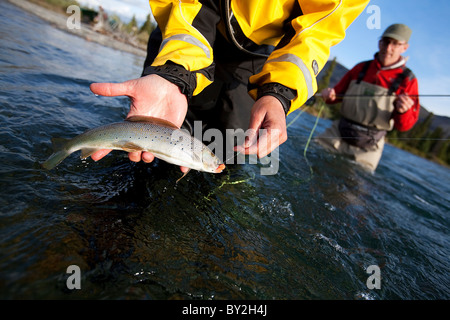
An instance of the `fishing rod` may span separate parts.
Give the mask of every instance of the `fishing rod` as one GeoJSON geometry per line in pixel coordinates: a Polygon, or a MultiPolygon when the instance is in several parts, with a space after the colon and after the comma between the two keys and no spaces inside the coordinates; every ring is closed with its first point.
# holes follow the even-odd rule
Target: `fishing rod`
{"type": "MultiPolygon", "coordinates": [[[[336,98],[349,98],[370,97],[389,97],[393,95],[385,94],[364,95],[348,94],[336,94],[336,98]]],[[[407,94],[407,96],[412,97],[425,97],[446,98],[450,97],[450,94],[417,94],[413,95],[411,94],[407,94]]],[[[317,93],[312,97],[317,98],[322,98],[322,94],[321,93],[317,93]]]]}
{"type": "MultiPolygon", "coordinates": [[[[384,94],[365,95],[353,94],[337,94],[335,95],[336,99],[340,99],[347,98],[354,99],[368,97],[366,98],[373,97],[391,97],[394,95],[384,94]]],[[[408,97],[415,98],[423,97],[424,98],[450,98],[450,94],[415,94],[413,95],[407,94],[408,97]]],[[[318,92],[317,92],[310,98],[305,102],[305,105],[308,106],[313,105],[316,101],[317,97],[323,99],[322,94],[318,92]]]]}

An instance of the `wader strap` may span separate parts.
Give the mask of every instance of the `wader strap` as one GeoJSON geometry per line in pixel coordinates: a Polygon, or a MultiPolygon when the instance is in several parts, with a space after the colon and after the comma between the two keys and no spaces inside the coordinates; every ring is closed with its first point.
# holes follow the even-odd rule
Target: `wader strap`
{"type": "Polygon", "coordinates": [[[414,77],[414,75],[410,69],[406,67],[404,67],[404,69],[402,73],[398,75],[391,85],[388,91],[388,95],[391,95],[398,90],[398,89],[404,80],[407,78],[413,79],[414,77]]]}
{"type": "MultiPolygon", "coordinates": [[[[388,91],[387,95],[391,95],[398,90],[403,81],[408,77],[411,81],[414,77],[414,75],[410,69],[404,66],[403,67],[403,72],[398,75],[392,83],[388,90],[388,91]]],[[[369,60],[369,61],[364,62],[364,65],[362,69],[358,75],[357,82],[355,83],[359,84],[361,82],[365,75],[370,65],[373,60],[369,60]]]]}
{"type": "Polygon", "coordinates": [[[365,75],[370,65],[373,60],[369,60],[365,62],[363,68],[360,72],[358,76],[357,81],[356,83],[359,84],[361,82],[365,75]]]}

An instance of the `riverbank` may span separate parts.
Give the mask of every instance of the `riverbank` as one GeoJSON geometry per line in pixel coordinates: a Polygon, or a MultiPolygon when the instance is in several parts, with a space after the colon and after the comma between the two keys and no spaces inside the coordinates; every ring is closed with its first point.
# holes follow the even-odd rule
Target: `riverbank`
{"type": "Polygon", "coordinates": [[[53,25],[59,29],[81,37],[89,41],[95,42],[112,48],[118,50],[131,53],[140,56],[146,56],[146,50],[145,46],[136,42],[131,39],[124,38],[119,35],[114,33],[108,34],[104,34],[94,31],[91,26],[83,23],[81,23],[79,29],[70,29],[67,25],[69,14],[65,15],[45,7],[28,1],[20,0],[7,0],[11,3],[30,13],[34,14],[37,16],[53,25]]]}

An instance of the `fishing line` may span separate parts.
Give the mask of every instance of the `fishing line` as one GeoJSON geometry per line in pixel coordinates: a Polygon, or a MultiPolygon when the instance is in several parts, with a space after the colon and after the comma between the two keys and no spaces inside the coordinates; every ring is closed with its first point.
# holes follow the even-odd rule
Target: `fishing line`
{"type": "Polygon", "coordinates": [[[206,199],[204,200],[211,201],[210,196],[212,195],[221,189],[223,186],[228,185],[233,185],[247,182],[254,179],[255,178],[255,174],[253,172],[251,177],[246,179],[243,179],[235,181],[229,181],[230,179],[230,174],[228,169],[227,173],[227,177],[225,181],[223,181],[221,185],[216,188],[203,198],[206,199]]]}
{"type": "MultiPolygon", "coordinates": [[[[310,177],[302,182],[307,182],[311,180],[312,180],[314,173],[312,166],[309,162],[307,156],[307,151],[308,149],[314,133],[316,129],[321,115],[324,109],[325,105],[326,104],[322,104],[316,117],[316,119],[313,127],[309,135],[303,152],[303,156],[309,168],[310,172],[310,177]]],[[[303,105],[305,106],[299,113],[287,126],[287,128],[291,126],[305,111],[310,105],[303,105]]],[[[299,136],[301,137],[305,137],[306,136],[299,136]]]]}
{"type": "MultiPolygon", "coordinates": [[[[450,140],[450,138],[427,138],[423,137],[419,138],[404,137],[406,138],[398,137],[387,137],[388,140],[417,140],[442,141],[446,141],[450,140]]],[[[316,98],[322,98],[322,95],[320,93],[316,93],[311,100],[314,100],[314,101],[309,101],[308,104],[305,104],[303,109],[297,115],[287,126],[288,129],[305,111],[307,107],[309,107],[315,103],[315,99],[316,98]]],[[[348,97],[352,98],[367,97],[385,97],[390,96],[386,94],[374,95],[354,95],[340,94],[335,96],[339,98],[348,97]]],[[[413,97],[450,97],[450,94],[420,94],[416,95],[407,95],[413,97]]],[[[336,137],[328,137],[324,136],[320,138],[327,139],[333,139],[336,137]]],[[[311,135],[310,133],[307,145],[308,146],[311,139],[311,135]]],[[[320,109],[319,114],[322,112],[324,105],[322,105],[320,109]]],[[[307,137],[305,136],[290,136],[293,137],[307,137]]],[[[344,136],[340,138],[345,138],[344,136]]],[[[317,123],[317,118],[316,121],[317,123]]]]}
{"type": "Polygon", "coordinates": [[[288,124],[286,128],[289,128],[303,113],[304,111],[305,113],[306,108],[310,106],[306,105],[305,106],[292,121],[288,124]]]}
{"type": "MultiPolygon", "coordinates": [[[[310,178],[303,182],[309,182],[313,177],[314,171],[307,157],[307,152],[312,139],[314,133],[316,129],[321,115],[326,104],[322,104],[316,117],[314,125],[309,135],[303,152],[303,156],[310,170],[310,178]]],[[[229,181],[230,179],[229,172],[226,180],[221,185],[211,192],[206,196],[204,198],[209,201],[209,197],[217,191],[221,189],[224,185],[229,184],[233,185],[247,182],[255,178],[254,174],[251,178],[235,181],[229,181]]],[[[286,127],[286,129],[295,123],[298,119],[313,103],[309,103],[304,105],[304,106],[296,116],[289,123],[286,127]]],[[[393,140],[422,140],[445,141],[450,140],[449,138],[442,139],[436,138],[387,138],[393,140]]],[[[369,97],[380,96],[378,97],[390,96],[386,94],[379,95],[335,95],[338,97],[348,97],[352,98],[369,97]]],[[[432,94],[421,94],[417,95],[407,95],[413,97],[450,97],[450,95],[432,94]]],[[[225,163],[226,163],[239,155],[240,151],[226,160],[225,163]]],[[[317,93],[312,97],[322,97],[321,94],[317,93]]],[[[321,137],[325,139],[331,139],[335,137],[321,137]]],[[[297,137],[307,137],[305,136],[294,136],[297,137]]]]}
{"type": "Polygon", "coordinates": [[[318,124],[319,120],[319,119],[324,108],[324,105],[322,105],[316,118],[315,124],[314,125],[311,131],[307,142],[304,151],[304,155],[306,158],[306,153],[311,140],[314,132],[318,124]]]}
{"type": "MultiPolygon", "coordinates": [[[[434,141],[448,141],[450,140],[450,136],[449,138],[413,138],[403,137],[405,138],[399,137],[387,137],[387,140],[411,140],[434,141]]],[[[336,137],[334,136],[321,136],[321,139],[336,139],[336,137]]],[[[290,135],[290,137],[305,138],[310,136],[302,135],[290,135]]],[[[349,138],[356,139],[358,138],[352,137],[346,137],[341,136],[341,138],[349,138]]]]}
{"type": "MultiPolygon", "coordinates": [[[[307,151],[310,143],[319,121],[321,115],[326,104],[322,104],[316,117],[314,125],[308,137],[308,139],[304,149],[303,156],[310,170],[310,175],[309,179],[308,179],[303,182],[308,182],[313,178],[314,172],[312,167],[308,160],[307,155],[307,151]]],[[[423,140],[442,141],[446,141],[450,140],[450,138],[403,138],[399,137],[397,138],[392,137],[387,139],[396,140],[423,140]]],[[[288,128],[305,112],[306,108],[314,103],[310,103],[307,105],[303,105],[305,106],[292,121],[290,121],[286,128],[288,128]]],[[[440,97],[450,97],[450,95],[415,95],[417,96],[440,97]]],[[[356,98],[358,97],[362,97],[362,95],[351,95],[350,97],[356,98]]],[[[336,137],[320,137],[326,139],[332,139],[336,137]]],[[[313,98],[320,96],[322,95],[317,94],[313,98]]],[[[307,137],[305,136],[294,136],[297,137],[307,137]]],[[[381,96],[389,96],[387,95],[378,95],[381,96]]]]}
{"type": "Polygon", "coordinates": [[[320,108],[316,118],[315,123],[311,131],[304,149],[303,156],[310,170],[310,175],[309,179],[308,179],[303,182],[308,182],[308,181],[312,180],[314,174],[312,166],[309,162],[306,154],[310,143],[312,139],[314,132],[315,131],[319,121],[320,117],[325,105],[323,103],[322,106],[320,108]]]}
{"type": "Polygon", "coordinates": [[[228,164],[230,160],[231,160],[236,157],[242,152],[240,151],[238,151],[223,162],[226,164],[228,164]]]}
{"type": "MultiPolygon", "coordinates": [[[[349,97],[349,98],[370,97],[390,97],[393,95],[385,94],[364,95],[340,94],[336,94],[337,99],[338,98],[345,98],[349,97]]],[[[450,94],[406,94],[407,96],[412,97],[417,97],[436,98],[449,98],[450,94]]],[[[322,97],[321,93],[316,93],[313,98],[322,98],[322,97]]]]}
{"type": "Polygon", "coordinates": [[[419,140],[436,141],[446,141],[450,140],[450,138],[410,138],[404,137],[406,138],[396,137],[389,137],[386,139],[391,140],[419,140]]]}

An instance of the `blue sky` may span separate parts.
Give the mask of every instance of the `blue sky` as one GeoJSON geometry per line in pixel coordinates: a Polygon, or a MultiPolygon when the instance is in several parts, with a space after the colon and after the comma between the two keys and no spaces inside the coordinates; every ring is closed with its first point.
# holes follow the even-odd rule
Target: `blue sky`
{"type": "MultiPolygon", "coordinates": [[[[353,67],[358,62],[372,58],[377,49],[378,40],[385,28],[394,23],[403,23],[408,25],[413,31],[410,41],[410,47],[405,54],[409,59],[407,64],[419,80],[419,94],[450,94],[450,26],[447,21],[450,10],[450,0],[425,1],[413,0],[372,0],[366,9],[347,30],[347,36],[341,43],[332,48],[330,58],[336,57],[338,62],[349,68],[353,67]],[[368,28],[368,22],[379,21],[379,28],[368,28]],[[367,11],[369,7],[374,5],[375,11],[367,11]],[[374,14],[380,9],[376,21],[374,14]]],[[[81,4],[96,8],[101,4],[106,10],[117,12],[122,16],[131,18],[134,14],[139,21],[144,21],[150,10],[148,0],[78,0],[81,4]]],[[[428,98],[422,97],[420,100],[422,105],[435,114],[450,116],[450,98],[428,98]]]]}
{"type": "MultiPolygon", "coordinates": [[[[413,31],[410,41],[410,46],[404,55],[409,57],[407,65],[415,74],[419,82],[419,94],[450,94],[450,26],[448,22],[448,15],[450,11],[450,1],[446,0],[425,1],[411,0],[372,0],[364,11],[347,30],[347,36],[342,42],[331,49],[331,58],[336,57],[339,62],[348,68],[352,67],[360,61],[371,59],[374,53],[378,51],[378,41],[385,28],[394,23],[403,23],[409,26],[413,31]],[[370,6],[378,6],[380,14],[380,29],[369,29],[366,22],[373,16],[374,11],[367,12],[370,6]]],[[[423,97],[419,99],[423,106],[435,114],[450,116],[450,98],[427,98],[423,97]]]]}

